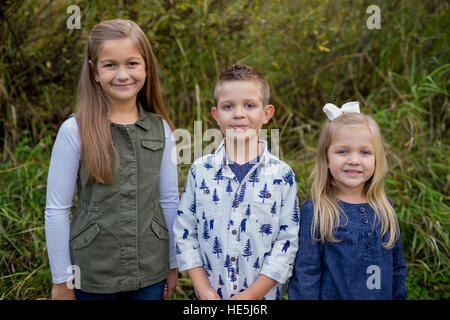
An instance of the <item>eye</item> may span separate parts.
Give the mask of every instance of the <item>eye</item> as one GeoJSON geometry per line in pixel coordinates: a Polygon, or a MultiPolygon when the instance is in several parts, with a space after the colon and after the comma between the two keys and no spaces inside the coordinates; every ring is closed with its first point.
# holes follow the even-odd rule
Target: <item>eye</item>
{"type": "Polygon", "coordinates": [[[225,104],[227,105],[223,105],[222,108],[228,110],[232,109],[232,105],[230,104],[225,104]]]}
{"type": "Polygon", "coordinates": [[[337,153],[340,154],[345,154],[348,152],[346,150],[340,149],[342,150],[337,150],[337,153]]]}
{"type": "Polygon", "coordinates": [[[116,65],[109,63],[111,64],[105,64],[104,67],[107,68],[111,68],[115,66],[116,65]]]}
{"type": "Polygon", "coordinates": [[[253,108],[254,106],[254,104],[250,103],[246,103],[245,106],[247,109],[253,108]]]}
{"type": "Polygon", "coordinates": [[[371,151],[364,150],[360,153],[363,155],[371,155],[372,154],[371,151]]]}
{"type": "Polygon", "coordinates": [[[140,64],[137,62],[130,62],[129,65],[132,66],[136,66],[140,64]]]}

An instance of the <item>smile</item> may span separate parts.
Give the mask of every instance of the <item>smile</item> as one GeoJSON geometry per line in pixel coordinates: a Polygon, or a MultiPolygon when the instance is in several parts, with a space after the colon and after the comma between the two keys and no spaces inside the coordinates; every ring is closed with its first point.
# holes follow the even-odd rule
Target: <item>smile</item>
{"type": "Polygon", "coordinates": [[[127,88],[135,84],[136,83],[130,83],[128,84],[113,84],[113,86],[120,88],[127,88]]]}
{"type": "Polygon", "coordinates": [[[357,176],[362,174],[362,171],[356,170],[344,170],[344,173],[349,176],[357,176]]]}

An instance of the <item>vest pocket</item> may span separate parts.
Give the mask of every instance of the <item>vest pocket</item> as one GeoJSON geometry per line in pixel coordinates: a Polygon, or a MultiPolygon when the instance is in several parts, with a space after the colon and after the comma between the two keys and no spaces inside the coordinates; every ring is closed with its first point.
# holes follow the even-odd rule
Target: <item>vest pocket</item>
{"type": "Polygon", "coordinates": [[[87,246],[93,241],[100,231],[100,230],[99,226],[95,223],[92,224],[92,225],[87,228],[79,234],[72,239],[73,249],[80,249],[87,246]]]}
{"type": "Polygon", "coordinates": [[[169,240],[169,238],[168,229],[154,219],[153,218],[151,225],[151,227],[156,236],[161,239],[165,240],[169,240]]]}
{"type": "Polygon", "coordinates": [[[162,155],[163,148],[164,144],[162,141],[148,140],[141,140],[141,144],[143,148],[142,151],[142,157],[143,165],[147,167],[159,167],[161,163],[162,155]]]}

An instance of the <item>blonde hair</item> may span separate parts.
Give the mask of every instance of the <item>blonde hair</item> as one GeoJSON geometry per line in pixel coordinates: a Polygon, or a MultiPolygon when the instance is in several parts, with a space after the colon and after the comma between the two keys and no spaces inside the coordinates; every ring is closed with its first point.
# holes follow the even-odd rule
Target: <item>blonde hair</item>
{"type": "Polygon", "coordinates": [[[369,204],[373,209],[375,213],[375,222],[380,220],[381,228],[381,239],[389,230],[389,237],[386,243],[382,243],[383,247],[392,249],[398,236],[398,224],[395,212],[388,200],[384,188],[384,178],[387,171],[387,161],[381,133],[378,125],[371,116],[359,113],[345,113],[332,121],[327,121],[322,130],[319,139],[315,162],[315,167],[311,176],[312,181],[311,191],[314,207],[314,215],[311,230],[314,240],[318,232],[319,240],[324,244],[326,241],[335,242],[341,241],[335,237],[334,232],[339,224],[340,218],[347,218],[341,207],[337,204],[336,190],[331,173],[328,168],[328,150],[332,141],[333,136],[337,129],[344,126],[359,125],[365,125],[372,134],[375,158],[375,167],[373,175],[365,184],[364,189],[369,204]]]}
{"type": "Polygon", "coordinates": [[[165,120],[173,130],[173,126],[167,115],[162,99],[157,71],[157,65],[149,41],[139,26],[131,20],[118,19],[104,21],[94,26],[91,31],[88,40],[87,51],[85,55],[78,83],[76,102],[77,106],[76,117],[79,129],[81,159],[87,168],[88,174],[98,182],[106,184],[113,184],[113,170],[117,165],[117,152],[113,144],[110,131],[108,98],[100,84],[94,80],[94,73],[96,69],[99,49],[105,41],[128,38],[132,40],[140,52],[145,62],[147,76],[142,89],[138,92],[137,99],[145,110],[159,114],[165,120]]]}

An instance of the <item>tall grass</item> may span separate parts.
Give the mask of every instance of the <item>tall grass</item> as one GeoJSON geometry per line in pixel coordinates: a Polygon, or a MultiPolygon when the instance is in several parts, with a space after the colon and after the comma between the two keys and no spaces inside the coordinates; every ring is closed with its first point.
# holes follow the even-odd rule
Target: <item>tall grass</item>
{"type": "MultiPolygon", "coordinates": [[[[44,221],[46,179],[52,144],[58,127],[73,110],[75,86],[85,48],[85,38],[90,28],[102,19],[117,17],[131,18],[141,25],[149,38],[158,60],[166,105],[176,127],[193,131],[193,120],[203,120],[203,130],[215,126],[208,109],[213,103],[212,89],[219,71],[232,63],[245,63],[257,67],[268,79],[271,86],[271,100],[277,111],[267,127],[280,129],[282,159],[289,163],[296,173],[300,202],[309,198],[308,178],[311,172],[317,138],[324,118],[320,108],[327,102],[338,104],[359,99],[362,111],[373,114],[382,129],[389,157],[389,171],[386,181],[386,190],[394,204],[399,220],[408,273],[407,282],[410,299],[449,299],[449,176],[448,91],[450,66],[448,38],[449,4],[435,0],[341,2],[320,0],[278,1],[150,1],[110,3],[85,0],[79,4],[82,11],[82,30],[65,29],[66,9],[72,2],[19,0],[0,7],[0,39],[0,143],[3,161],[0,168],[0,299],[48,299],[52,284],[45,244],[44,221]],[[367,30],[365,9],[373,3],[381,7],[381,30],[367,30]],[[45,22],[49,19],[55,22],[54,27],[45,22]]],[[[194,298],[190,281],[184,273],[180,279],[175,299],[194,298]]],[[[180,190],[185,182],[188,165],[178,167],[180,190]]]]}

